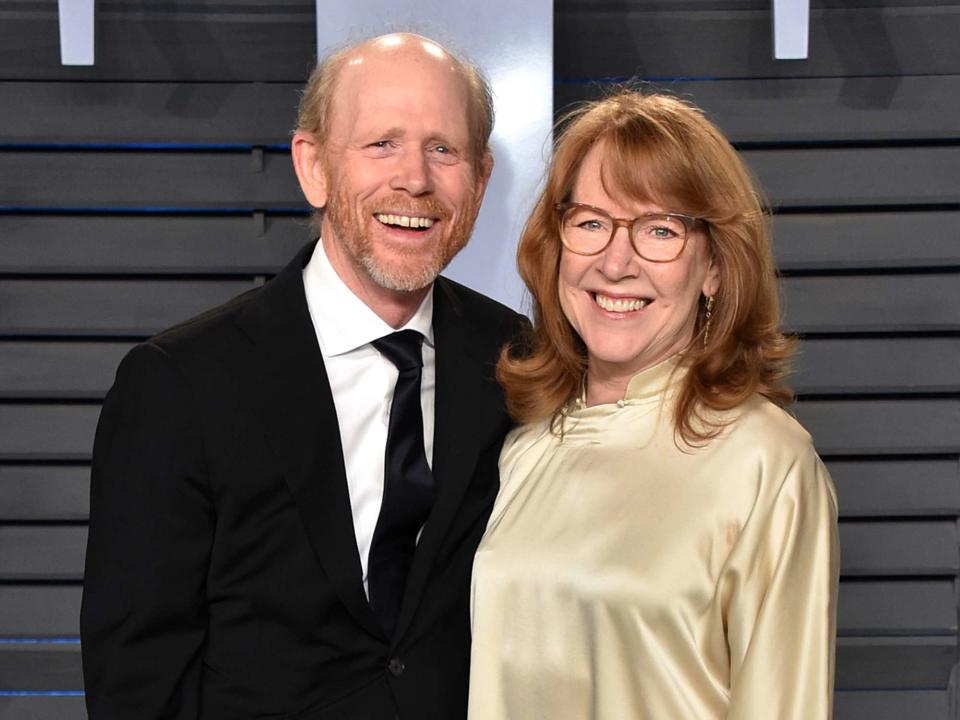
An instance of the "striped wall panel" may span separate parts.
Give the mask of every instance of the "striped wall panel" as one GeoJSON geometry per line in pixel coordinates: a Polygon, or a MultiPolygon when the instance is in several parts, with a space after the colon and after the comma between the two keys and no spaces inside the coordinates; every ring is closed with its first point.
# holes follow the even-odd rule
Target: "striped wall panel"
{"type": "Polygon", "coordinates": [[[960,9],[954,5],[930,3],[919,6],[906,2],[810,3],[810,58],[803,62],[780,62],[773,60],[770,4],[762,1],[689,3],[682,0],[645,1],[637,0],[621,3],[571,1],[558,3],[555,16],[556,76],[561,80],[640,76],[646,78],[769,78],[924,75],[960,74],[960,49],[954,41],[960,28],[960,9]]]}
{"type": "MultiPolygon", "coordinates": [[[[960,112],[960,76],[953,74],[885,75],[860,75],[849,77],[758,77],[747,79],[675,79],[647,74],[639,67],[623,71],[625,79],[635,75],[639,86],[654,87],[695,101],[738,144],[828,142],[929,141],[956,139],[956,118],[960,112]]],[[[599,97],[612,86],[602,78],[563,78],[555,85],[555,107],[561,111],[580,101],[599,97]]]]}
{"type": "MultiPolygon", "coordinates": [[[[960,57],[955,41],[960,24],[960,11],[953,4],[867,1],[851,6],[845,3],[816,2],[811,13],[810,44],[814,51],[804,63],[778,63],[772,59],[769,3],[759,0],[740,0],[733,2],[670,0],[612,3],[560,0],[555,10],[555,72],[560,79],[628,76],[722,78],[886,76],[959,73],[960,57]]],[[[119,0],[102,9],[97,18],[98,37],[111,39],[99,46],[96,68],[62,68],[59,64],[56,7],[23,0],[5,3],[0,10],[0,47],[8,49],[4,58],[4,80],[92,80],[208,81],[231,80],[272,82],[301,81],[309,69],[313,36],[313,0],[286,1],[281,11],[259,3],[212,0],[202,5],[183,0],[152,7],[136,0],[119,0]]]]}
{"type": "MultiPolygon", "coordinates": [[[[907,346],[897,338],[850,338],[818,337],[801,340],[794,362],[793,387],[803,394],[830,395],[882,393],[886,395],[910,395],[918,393],[949,393],[960,381],[960,339],[948,337],[913,337],[907,346]]],[[[114,371],[121,357],[131,346],[132,340],[45,339],[0,339],[0,399],[56,399],[83,400],[101,398],[112,381],[114,371]]]]}
{"type": "Polygon", "coordinates": [[[4,48],[2,80],[58,80],[210,82],[232,81],[251,82],[303,82],[311,68],[315,49],[315,4],[313,0],[286,0],[280,8],[247,0],[208,0],[202,4],[188,0],[172,0],[160,4],[144,3],[139,0],[117,0],[98,8],[96,19],[97,50],[95,67],[64,67],[60,65],[56,4],[13,0],[0,5],[0,48],[4,48]]]}
{"type": "Polygon", "coordinates": [[[50,214],[32,213],[28,214],[0,214],[0,272],[12,275],[40,275],[59,274],[82,275],[192,275],[272,274],[298,250],[309,236],[309,220],[305,214],[289,216],[261,213],[223,214],[50,214]]]}
{"type": "Polygon", "coordinates": [[[4,141],[25,144],[87,145],[94,143],[109,145],[154,143],[164,145],[272,146],[288,142],[302,83],[196,82],[187,85],[176,82],[87,82],[0,81],[0,96],[7,101],[0,106],[0,124],[4,129],[4,141]],[[61,112],[68,105],[71,113],[61,112]],[[110,123],[102,122],[109,115],[110,123]]]}

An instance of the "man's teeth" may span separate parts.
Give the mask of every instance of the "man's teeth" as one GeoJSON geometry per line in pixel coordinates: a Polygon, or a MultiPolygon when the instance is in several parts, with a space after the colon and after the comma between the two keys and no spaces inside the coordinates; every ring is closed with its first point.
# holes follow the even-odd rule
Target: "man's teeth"
{"type": "Polygon", "coordinates": [[[376,219],[384,224],[415,228],[430,228],[434,222],[433,218],[388,214],[380,213],[375,215],[376,219]]]}
{"type": "Polygon", "coordinates": [[[598,305],[605,310],[611,312],[627,312],[639,310],[646,306],[650,300],[639,298],[612,298],[599,294],[595,294],[595,300],[598,305]]]}

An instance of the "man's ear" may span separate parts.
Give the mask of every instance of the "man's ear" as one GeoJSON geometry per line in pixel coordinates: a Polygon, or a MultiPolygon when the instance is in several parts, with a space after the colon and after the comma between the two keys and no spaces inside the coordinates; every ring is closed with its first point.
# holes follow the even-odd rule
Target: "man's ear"
{"type": "Polygon", "coordinates": [[[494,156],[488,148],[485,152],[478,169],[478,175],[476,189],[477,199],[478,203],[482,199],[492,173],[494,165],[494,156]]]}
{"type": "Polygon", "coordinates": [[[291,150],[294,168],[301,188],[309,204],[316,208],[324,208],[328,199],[327,176],[325,170],[325,155],[323,147],[314,135],[298,129],[293,136],[291,144],[291,150]]]}

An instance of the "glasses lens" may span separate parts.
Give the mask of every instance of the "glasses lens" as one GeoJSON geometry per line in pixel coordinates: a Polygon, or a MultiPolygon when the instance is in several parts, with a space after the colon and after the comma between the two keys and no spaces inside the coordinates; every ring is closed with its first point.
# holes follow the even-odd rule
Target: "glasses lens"
{"type": "Polygon", "coordinates": [[[562,237],[565,245],[575,253],[586,254],[592,254],[599,253],[607,244],[612,236],[613,224],[611,217],[595,209],[582,206],[575,206],[567,209],[563,216],[561,224],[562,237]]]}
{"type": "Polygon", "coordinates": [[[687,227],[681,219],[667,215],[652,215],[638,219],[633,226],[633,241],[636,249],[641,256],[654,261],[669,261],[675,259],[683,249],[687,233],[687,227]]]}

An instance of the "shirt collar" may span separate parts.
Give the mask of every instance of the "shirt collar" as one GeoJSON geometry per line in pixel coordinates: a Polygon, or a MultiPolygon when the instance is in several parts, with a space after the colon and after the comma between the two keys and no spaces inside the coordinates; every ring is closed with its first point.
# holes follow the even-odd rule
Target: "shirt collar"
{"type": "Polygon", "coordinates": [[[339,276],[327,257],[321,240],[317,242],[313,255],[303,271],[305,291],[308,307],[324,355],[333,356],[347,353],[384,336],[403,329],[413,329],[423,335],[425,343],[433,348],[434,340],[432,324],[433,304],[433,286],[429,291],[410,320],[400,328],[394,329],[382,319],[351,291],[339,276]]]}

